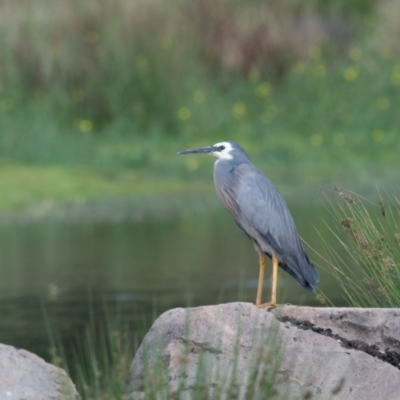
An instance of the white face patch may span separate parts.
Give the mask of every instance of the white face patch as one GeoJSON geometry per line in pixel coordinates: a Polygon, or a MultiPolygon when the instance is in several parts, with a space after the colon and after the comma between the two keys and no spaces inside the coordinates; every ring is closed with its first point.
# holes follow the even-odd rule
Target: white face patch
{"type": "Polygon", "coordinates": [[[220,159],[223,159],[228,160],[233,159],[233,156],[229,153],[231,152],[233,148],[231,144],[228,142],[222,142],[212,145],[215,147],[224,147],[224,149],[210,153],[212,155],[220,159]]]}

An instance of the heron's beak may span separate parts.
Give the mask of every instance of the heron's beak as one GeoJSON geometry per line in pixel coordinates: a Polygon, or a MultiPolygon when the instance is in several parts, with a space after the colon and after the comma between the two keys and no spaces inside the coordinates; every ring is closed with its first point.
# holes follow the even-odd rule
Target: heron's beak
{"type": "Polygon", "coordinates": [[[184,150],[177,153],[178,154],[184,154],[201,153],[209,153],[213,152],[217,150],[217,148],[213,146],[210,146],[208,147],[193,149],[184,150]]]}

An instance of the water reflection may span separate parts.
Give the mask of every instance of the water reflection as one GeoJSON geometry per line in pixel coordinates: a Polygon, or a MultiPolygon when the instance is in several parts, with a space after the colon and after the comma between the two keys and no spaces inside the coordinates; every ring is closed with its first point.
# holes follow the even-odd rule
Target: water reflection
{"type": "MultiPolygon", "coordinates": [[[[98,318],[102,318],[104,304],[118,308],[122,318],[137,325],[137,316],[145,317],[147,325],[155,315],[169,308],[191,306],[241,300],[254,302],[258,275],[258,258],[250,241],[235,225],[229,213],[221,207],[209,214],[199,214],[160,221],[105,223],[37,223],[0,226],[0,252],[1,256],[0,273],[0,342],[26,348],[47,357],[48,340],[43,315],[45,309],[52,328],[66,338],[71,337],[87,323],[90,307],[98,318]]],[[[290,207],[301,235],[311,246],[322,252],[322,242],[314,228],[330,241],[325,222],[331,218],[325,209],[302,205],[297,207],[290,207]]],[[[278,302],[311,305],[319,304],[314,294],[309,294],[292,278],[280,270],[279,279],[278,302]]],[[[325,272],[319,268],[321,278],[319,287],[337,305],[343,305],[342,296],[325,272]]],[[[264,300],[268,302],[270,280],[265,279],[264,300]]]]}

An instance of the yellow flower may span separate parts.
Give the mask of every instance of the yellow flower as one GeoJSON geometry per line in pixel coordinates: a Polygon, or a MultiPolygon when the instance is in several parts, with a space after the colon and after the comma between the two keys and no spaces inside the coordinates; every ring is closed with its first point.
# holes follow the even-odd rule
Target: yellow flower
{"type": "Polygon", "coordinates": [[[138,55],[136,59],[136,63],[139,68],[139,69],[144,70],[146,69],[148,65],[148,61],[147,57],[141,54],[142,55],[138,55]]]}
{"type": "Polygon", "coordinates": [[[345,113],[340,116],[340,119],[342,123],[347,125],[353,122],[353,118],[352,114],[348,113],[345,113]]]}
{"type": "Polygon", "coordinates": [[[391,48],[387,47],[388,48],[385,48],[381,51],[381,55],[382,59],[386,60],[390,60],[393,59],[393,52],[391,48]]]}
{"type": "Polygon", "coordinates": [[[304,62],[296,62],[293,66],[293,71],[297,74],[303,74],[305,72],[306,68],[306,66],[304,62]]]}
{"type": "Polygon", "coordinates": [[[81,101],[85,98],[85,94],[83,90],[81,89],[76,89],[72,91],[72,96],[75,101],[81,101]]]}
{"type": "Polygon", "coordinates": [[[350,59],[354,61],[358,61],[360,60],[362,56],[362,50],[356,47],[351,49],[349,55],[350,59]]]}
{"type": "Polygon", "coordinates": [[[357,69],[353,67],[349,67],[344,71],[343,76],[346,81],[351,82],[355,81],[358,77],[359,73],[357,69]]]}
{"type": "Polygon", "coordinates": [[[400,65],[398,65],[393,68],[391,76],[391,83],[395,86],[400,86],[400,65]]]}
{"type": "Polygon", "coordinates": [[[382,111],[387,109],[390,106],[390,102],[388,98],[384,97],[380,97],[377,101],[376,103],[376,107],[380,110],[382,111]]]}
{"type": "Polygon", "coordinates": [[[255,92],[256,96],[260,98],[264,98],[265,97],[269,94],[271,89],[271,85],[268,83],[261,83],[256,87],[255,92]]]}
{"type": "Polygon", "coordinates": [[[99,39],[99,35],[98,32],[94,31],[95,30],[91,30],[86,33],[85,38],[88,43],[93,44],[97,43],[99,39]]]}
{"type": "Polygon", "coordinates": [[[379,142],[383,140],[385,136],[385,134],[383,130],[379,129],[376,129],[372,131],[372,139],[377,142],[379,142]]]}
{"type": "Polygon", "coordinates": [[[315,76],[319,78],[325,76],[326,72],[326,69],[324,65],[322,64],[318,64],[313,68],[313,72],[314,76],[315,76]]]}
{"type": "Polygon", "coordinates": [[[200,103],[204,101],[205,99],[205,95],[202,91],[198,90],[196,90],[193,95],[193,98],[195,102],[200,103]]]}
{"type": "Polygon", "coordinates": [[[92,121],[85,119],[80,119],[82,120],[78,120],[78,127],[81,132],[87,133],[93,130],[93,125],[92,121]]]}
{"type": "Polygon", "coordinates": [[[321,52],[320,48],[316,47],[317,46],[313,46],[309,48],[308,53],[311,59],[312,58],[318,60],[321,56],[321,52]]]}
{"type": "Polygon", "coordinates": [[[178,111],[178,118],[183,121],[189,120],[191,117],[191,110],[187,107],[181,107],[178,111]]]}
{"type": "Polygon", "coordinates": [[[13,109],[15,104],[14,100],[10,98],[6,98],[8,99],[4,99],[1,103],[1,107],[6,111],[9,111],[13,109]]]}
{"type": "Polygon", "coordinates": [[[188,171],[193,172],[191,171],[196,171],[198,168],[199,167],[198,158],[193,157],[189,157],[186,162],[186,167],[188,171]]]}
{"type": "Polygon", "coordinates": [[[333,141],[336,145],[341,146],[345,144],[346,139],[345,135],[341,133],[334,134],[333,141]]]}
{"type": "Polygon", "coordinates": [[[320,147],[323,143],[324,139],[322,135],[320,134],[314,134],[313,136],[312,134],[310,141],[312,146],[316,147],[320,147]]]}
{"type": "Polygon", "coordinates": [[[169,36],[164,36],[160,41],[160,45],[163,49],[167,50],[171,48],[173,43],[172,40],[173,39],[169,36]]]}
{"type": "Polygon", "coordinates": [[[232,109],[234,117],[240,118],[244,117],[244,116],[246,112],[246,106],[243,102],[239,101],[240,102],[236,102],[233,106],[233,109],[232,109]]]}
{"type": "Polygon", "coordinates": [[[249,70],[248,77],[249,81],[253,82],[257,82],[260,78],[260,73],[258,69],[253,67],[250,71],[249,70]]]}

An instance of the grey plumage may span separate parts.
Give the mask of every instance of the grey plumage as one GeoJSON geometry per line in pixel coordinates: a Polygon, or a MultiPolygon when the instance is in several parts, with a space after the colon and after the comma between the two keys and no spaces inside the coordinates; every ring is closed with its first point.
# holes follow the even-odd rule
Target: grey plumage
{"type": "Polygon", "coordinates": [[[200,149],[187,150],[180,153],[209,153],[220,158],[216,162],[214,168],[214,181],[218,196],[232,214],[237,224],[255,244],[256,248],[260,248],[269,257],[275,256],[279,262],[279,266],[292,276],[308,291],[313,291],[319,279],[318,273],[306,254],[301,242],[293,219],[284,199],[270,180],[257,168],[251,162],[245,151],[237,144],[233,142],[222,142],[213,146],[200,149]]]}

